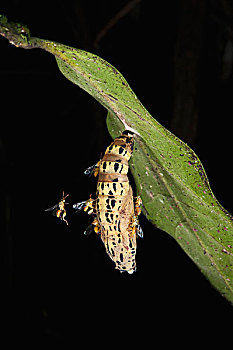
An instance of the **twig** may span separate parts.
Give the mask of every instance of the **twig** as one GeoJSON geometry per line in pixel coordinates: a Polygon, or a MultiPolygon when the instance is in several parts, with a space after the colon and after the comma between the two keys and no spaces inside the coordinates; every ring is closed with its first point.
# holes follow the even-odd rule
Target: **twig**
{"type": "Polygon", "coordinates": [[[115,26],[119,20],[128,14],[141,0],[131,0],[128,4],[123,7],[116,15],[109,20],[105,26],[101,29],[97,35],[93,45],[96,49],[99,45],[99,43],[103,38],[109,32],[111,28],[115,26]]]}

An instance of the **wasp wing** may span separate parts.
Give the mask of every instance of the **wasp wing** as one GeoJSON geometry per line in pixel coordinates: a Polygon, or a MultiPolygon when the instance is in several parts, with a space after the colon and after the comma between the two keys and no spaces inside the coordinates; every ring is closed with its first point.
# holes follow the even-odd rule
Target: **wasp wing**
{"type": "Polygon", "coordinates": [[[80,202],[73,204],[73,207],[76,211],[77,212],[84,208],[86,204],[86,201],[81,201],[83,202],[80,202]]]}
{"type": "Polygon", "coordinates": [[[84,172],[85,175],[90,175],[91,176],[94,171],[94,170],[96,166],[96,164],[93,165],[87,168],[84,172]]]}
{"type": "Polygon", "coordinates": [[[139,223],[136,225],[136,232],[137,236],[140,236],[138,237],[143,238],[143,234],[144,236],[143,231],[139,223]]]}
{"type": "Polygon", "coordinates": [[[93,234],[93,224],[90,224],[86,229],[84,232],[84,235],[88,237],[89,237],[92,232],[93,234]]]}
{"type": "Polygon", "coordinates": [[[57,204],[49,208],[44,210],[45,211],[52,211],[58,208],[59,208],[59,204],[57,204]]]}

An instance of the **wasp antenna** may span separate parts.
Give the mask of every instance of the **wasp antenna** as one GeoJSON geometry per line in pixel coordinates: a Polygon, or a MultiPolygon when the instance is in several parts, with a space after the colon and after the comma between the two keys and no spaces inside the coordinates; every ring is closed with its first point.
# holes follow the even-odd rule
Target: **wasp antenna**
{"type": "MultiPolygon", "coordinates": [[[[64,192],[63,190],[62,200],[63,198],[63,200],[66,199],[69,195],[68,193],[65,197],[64,192]]],[[[66,204],[68,204],[67,202],[66,204]]]]}

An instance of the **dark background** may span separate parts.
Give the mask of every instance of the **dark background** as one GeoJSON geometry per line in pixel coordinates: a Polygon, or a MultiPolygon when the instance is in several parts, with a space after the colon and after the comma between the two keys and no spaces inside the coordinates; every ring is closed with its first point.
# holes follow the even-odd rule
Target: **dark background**
{"type": "MultiPolygon", "coordinates": [[[[132,275],[118,273],[107,255],[99,237],[95,235],[85,238],[82,233],[92,220],[86,213],[68,213],[69,227],[43,210],[59,202],[63,190],[70,195],[67,202],[73,203],[84,200],[95,193],[96,179],[86,177],[82,171],[96,162],[111,140],[105,124],[106,111],[86,93],[70,82],[59,72],[53,56],[41,50],[25,50],[14,48],[2,36],[0,40],[1,128],[0,147],[2,176],[1,187],[3,225],[2,246],[4,269],[2,276],[3,302],[6,310],[5,323],[11,335],[34,340],[53,341],[73,338],[86,341],[87,345],[91,342],[93,331],[99,331],[99,341],[107,334],[113,335],[112,344],[119,342],[122,335],[140,339],[143,326],[147,329],[146,340],[158,338],[162,328],[169,333],[181,318],[180,330],[190,333],[189,321],[196,319],[203,325],[220,323],[225,328],[225,320],[232,315],[232,306],[219,295],[169,235],[155,228],[142,216],[140,220],[145,238],[138,240],[137,272],[132,275]]],[[[49,39],[95,53],[113,64],[125,77],[146,108],[160,123],[189,143],[203,162],[213,191],[222,205],[232,213],[231,122],[233,109],[232,88],[233,83],[232,68],[232,1],[125,1],[84,1],[26,2],[16,1],[1,1],[0,12],[12,20],[27,24],[33,36],[49,39]]]]}

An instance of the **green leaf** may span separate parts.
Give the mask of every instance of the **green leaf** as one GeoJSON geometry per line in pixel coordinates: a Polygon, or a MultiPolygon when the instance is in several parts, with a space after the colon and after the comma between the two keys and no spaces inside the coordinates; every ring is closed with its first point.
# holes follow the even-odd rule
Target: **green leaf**
{"type": "MultiPolygon", "coordinates": [[[[173,236],[184,250],[221,294],[233,303],[233,251],[233,231],[232,216],[218,203],[211,190],[204,170],[200,161],[193,151],[184,143],[159,125],[155,120],[152,129],[140,130],[140,137],[136,137],[135,144],[135,150],[132,157],[131,169],[139,191],[143,200],[144,214],[156,226],[173,236]]],[[[108,129],[114,138],[119,133],[119,120],[112,115],[108,115],[108,129]]]]}
{"type": "Polygon", "coordinates": [[[208,180],[201,162],[189,146],[176,137],[162,126],[151,116],[138,99],[120,72],[110,64],[97,56],[90,53],[46,40],[30,37],[29,31],[24,26],[8,23],[5,17],[0,17],[0,33],[15,45],[26,49],[35,48],[41,48],[53,54],[56,58],[60,70],[66,77],[86,91],[108,109],[107,123],[110,134],[115,138],[126,128],[135,131],[135,148],[131,162],[131,168],[138,191],[141,195],[143,202],[143,211],[146,216],[154,225],[170,234],[178,243],[220,293],[233,303],[233,218],[218,202],[210,188],[208,180]]]}

